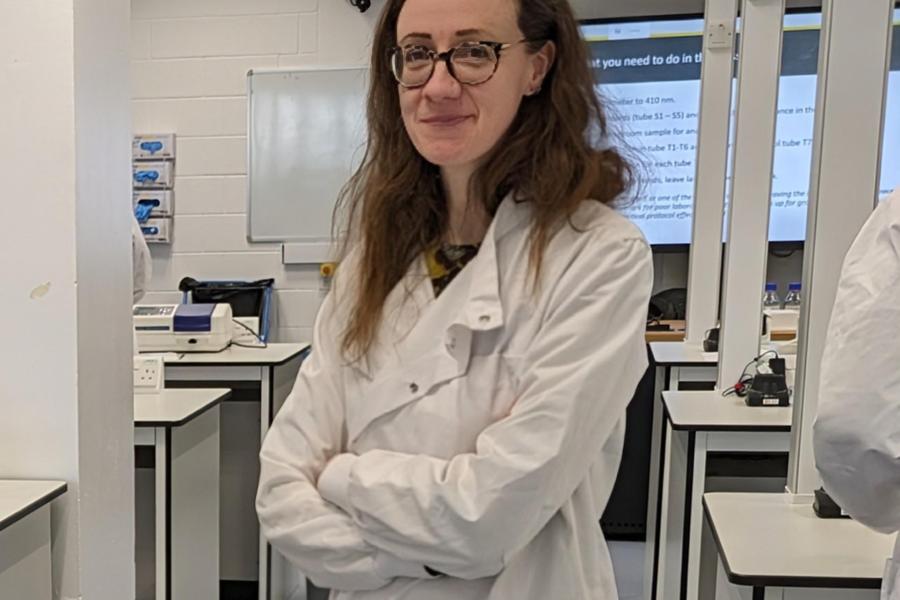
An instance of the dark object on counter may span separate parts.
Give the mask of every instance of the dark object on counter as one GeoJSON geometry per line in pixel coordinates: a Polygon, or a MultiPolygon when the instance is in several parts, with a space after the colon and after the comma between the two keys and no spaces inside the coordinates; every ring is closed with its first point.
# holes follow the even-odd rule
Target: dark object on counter
{"type": "Polygon", "coordinates": [[[707,331],[703,341],[703,348],[704,352],[718,352],[720,330],[718,326],[707,331]]]}
{"type": "Polygon", "coordinates": [[[813,508],[817,516],[824,519],[845,518],[850,518],[822,487],[814,491],[814,501],[813,508]]]}

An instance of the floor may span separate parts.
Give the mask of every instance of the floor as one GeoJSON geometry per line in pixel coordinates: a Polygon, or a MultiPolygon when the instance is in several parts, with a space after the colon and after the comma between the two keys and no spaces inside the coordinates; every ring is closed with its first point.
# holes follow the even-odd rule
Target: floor
{"type": "MultiPolygon", "coordinates": [[[[618,600],[642,600],[642,587],[644,552],[645,543],[641,542],[608,542],[612,558],[619,594],[618,600]]],[[[223,582],[221,600],[256,600],[256,587],[245,584],[241,585],[236,582],[223,582]]],[[[309,600],[301,589],[290,600],[309,600]]]]}
{"type": "Polygon", "coordinates": [[[619,593],[619,600],[639,600],[642,596],[642,585],[645,544],[641,542],[609,542],[610,549],[619,593]]]}

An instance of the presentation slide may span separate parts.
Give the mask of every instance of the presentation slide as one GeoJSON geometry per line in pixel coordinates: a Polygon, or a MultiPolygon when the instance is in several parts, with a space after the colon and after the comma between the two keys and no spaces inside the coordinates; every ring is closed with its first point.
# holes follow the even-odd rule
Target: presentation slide
{"type": "MultiPolygon", "coordinates": [[[[651,245],[689,244],[691,235],[701,67],[703,22],[699,20],[650,21],[582,26],[583,34],[589,43],[597,90],[608,111],[613,140],[619,139],[636,151],[644,169],[640,198],[622,211],[643,230],[651,245]]],[[[786,15],[782,70],[779,92],[770,225],[770,242],[804,241],[814,121],[820,14],[786,15]]],[[[881,192],[885,195],[900,183],[900,27],[895,27],[882,164],[881,192]]]]}

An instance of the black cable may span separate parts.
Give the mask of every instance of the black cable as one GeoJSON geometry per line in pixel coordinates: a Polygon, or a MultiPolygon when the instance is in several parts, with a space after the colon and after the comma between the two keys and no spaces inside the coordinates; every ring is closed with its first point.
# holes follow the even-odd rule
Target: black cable
{"type": "Polygon", "coordinates": [[[758,367],[760,361],[769,354],[773,354],[775,358],[780,358],[776,350],[769,350],[760,354],[745,365],[736,385],[724,390],[721,395],[725,397],[735,394],[742,397],[746,395],[746,387],[753,382],[754,376],[747,372],[749,368],[755,364],[758,367]]]}
{"type": "Polygon", "coordinates": [[[251,328],[245,324],[235,319],[232,319],[234,323],[242,327],[248,331],[260,342],[261,346],[255,345],[250,345],[237,343],[232,341],[230,345],[245,348],[252,348],[254,349],[259,348],[263,349],[267,348],[267,343],[251,328]]]}
{"type": "Polygon", "coordinates": [[[759,361],[769,354],[773,354],[775,358],[779,358],[779,356],[776,350],[769,350],[765,352],[764,352],[757,357],[756,358],[753,362],[759,363],[759,361]]]}

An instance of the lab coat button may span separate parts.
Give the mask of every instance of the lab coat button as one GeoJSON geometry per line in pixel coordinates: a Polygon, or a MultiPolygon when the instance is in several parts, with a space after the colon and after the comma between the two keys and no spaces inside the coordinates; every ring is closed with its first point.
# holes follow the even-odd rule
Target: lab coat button
{"type": "Polygon", "coordinates": [[[488,323],[490,320],[490,316],[488,315],[481,315],[479,318],[479,322],[484,323],[488,323]]]}
{"type": "Polygon", "coordinates": [[[410,392],[414,394],[418,392],[419,388],[420,387],[414,382],[409,385],[410,392]]]}

